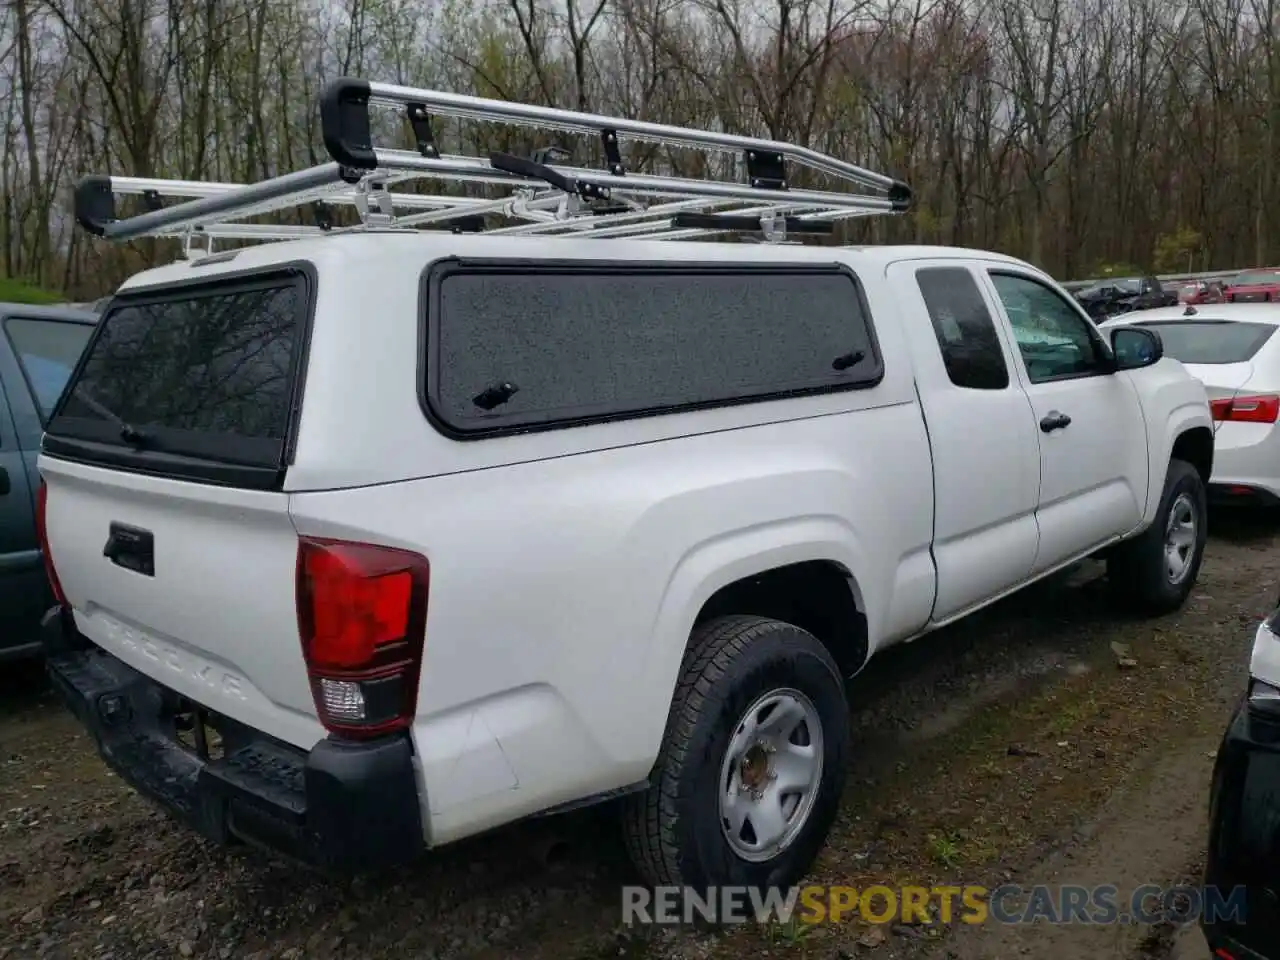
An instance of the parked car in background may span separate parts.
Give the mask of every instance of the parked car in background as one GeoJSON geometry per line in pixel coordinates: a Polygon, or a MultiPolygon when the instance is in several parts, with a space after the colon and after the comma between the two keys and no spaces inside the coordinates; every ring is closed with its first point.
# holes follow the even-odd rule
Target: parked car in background
{"type": "Polygon", "coordinates": [[[53,600],[37,540],[37,493],[40,481],[37,462],[44,424],[61,394],[95,325],[97,314],[68,307],[42,307],[0,303],[0,660],[37,652],[40,619],[53,600]]]}
{"type": "Polygon", "coordinates": [[[1225,300],[1224,286],[1221,280],[1195,280],[1185,282],[1177,286],[1178,302],[1185,305],[1197,305],[1219,303],[1225,300]]]}
{"type": "Polygon", "coordinates": [[[79,310],[88,311],[100,314],[105,308],[106,304],[110,301],[110,297],[104,297],[93,301],[78,303],[71,303],[63,305],[79,310]]]}
{"type": "Polygon", "coordinates": [[[1201,925],[1213,957],[1230,960],[1276,960],[1280,957],[1280,821],[1276,816],[1276,797],[1280,790],[1280,764],[1277,760],[1277,747],[1280,743],[1280,604],[1256,629],[1246,693],[1228,724],[1215,759],[1210,798],[1210,818],[1205,884],[1229,898],[1238,887],[1245,890],[1243,903],[1234,902],[1224,916],[1201,915],[1201,925]]]}
{"type": "Polygon", "coordinates": [[[1162,337],[1165,354],[1178,360],[1205,385],[1215,425],[1215,454],[1209,494],[1217,502],[1280,506],[1280,430],[1276,429],[1280,408],[1280,336],[1275,335],[1280,322],[1280,302],[1209,305],[1203,308],[1187,306],[1110,319],[1099,325],[1105,329],[1121,325],[1131,325],[1155,331],[1162,337]]]}
{"type": "Polygon", "coordinates": [[[1272,271],[1254,271],[1239,274],[1229,282],[1225,289],[1225,298],[1227,302],[1280,302],[1280,272],[1272,271]]]}
{"type": "Polygon", "coordinates": [[[1152,276],[1141,278],[1128,278],[1104,281],[1077,293],[1076,298],[1094,320],[1138,310],[1143,310],[1175,305],[1179,302],[1177,289],[1164,287],[1159,278],[1152,276]]]}

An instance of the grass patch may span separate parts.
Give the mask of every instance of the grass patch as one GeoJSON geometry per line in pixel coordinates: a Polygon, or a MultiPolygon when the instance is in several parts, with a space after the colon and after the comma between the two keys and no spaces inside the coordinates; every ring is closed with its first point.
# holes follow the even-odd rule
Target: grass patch
{"type": "Polygon", "coordinates": [[[0,277],[0,301],[32,305],[53,305],[67,302],[66,298],[60,294],[43,289],[18,279],[0,277]]]}
{"type": "Polygon", "coordinates": [[[929,851],[931,858],[949,869],[955,867],[961,859],[961,852],[960,847],[961,839],[958,833],[952,832],[945,834],[937,835],[931,834],[928,838],[929,851]]]}
{"type": "Polygon", "coordinates": [[[772,921],[768,926],[768,938],[774,944],[780,946],[797,946],[810,938],[815,933],[815,928],[801,920],[799,916],[793,916],[782,922],[772,921]]]}

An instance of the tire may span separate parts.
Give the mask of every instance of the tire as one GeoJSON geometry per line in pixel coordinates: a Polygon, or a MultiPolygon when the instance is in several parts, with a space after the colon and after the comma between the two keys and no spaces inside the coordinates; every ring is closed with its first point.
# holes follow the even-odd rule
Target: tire
{"type": "Polygon", "coordinates": [[[1119,546],[1108,559],[1108,578],[1113,594],[1124,604],[1146,615],[1158,616],[1176,610],[1182,606],[1196,582],[1207,539],[1207,499],[1204,481],[1192,464],[1174,458],[1169,465],[1159,509],[1150,527],[1139,536],[1119,546]],[[1167,558],[1171,532],[1175,525],[1191,525],[1185,535],[1185,564],[1174,573],[1167,558]]]}
{"type": "Polygon", "coordinates": [[[838,809],[847,770],[850,735],[848,707],[839,670],[827,649],[809,633],[784,622],[749,616],[729,616],[710,621],[694,630],[683,663],[662,745],[648,790],[628,798],[622,814],[630,858],[648,884],[692,887],[705,897],[708,886],[789,887],[807,872],[826,839],[838,809]],[[753,746],[740,764],[729,762],[730,747],[771,737],[769,720],[806,717],[788,741],[776,736],[772,755],[753,746]],[[786,794],[781,788],[787,768],[798,783],[804,768],[803,752],[820,759],[808,766],[811,786],[807,794],[786,794]],[[750,850],[746,848],[767,838],[768,812],[783,815],[771,825],[784,825],[778,849],[750,850]],[[735,789],[733,801],[725,801],[740,829],[725,826],[721,795],[729,796],[731,783],[758,790],[761,796],[735,789]],[[748,711],[763,719],[752,739],[748,711]]]}

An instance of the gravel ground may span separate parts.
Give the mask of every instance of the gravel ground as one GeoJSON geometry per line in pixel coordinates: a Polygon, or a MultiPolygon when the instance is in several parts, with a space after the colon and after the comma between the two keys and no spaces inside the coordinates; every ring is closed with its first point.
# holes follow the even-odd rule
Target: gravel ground
{"type": "MultiPolygon", "coordinates": [[[[1254,625],[1276,598],[1280,525],[1267,515],[1218,515],[1198,588],[1182,612],[1154,621],[1129,620],[1112,608],[1094,563],[1024,593],[949,629],[884,654],[851,687],[858,749],[840,819],[811,879],[831,883],[1117,883],[1121,888],[1196,879],[1201,868],[1208,778],[1218,737],[1243,686],[1254,625]]],[[[963,960],[1039,955],[1065,960],[1191,958],[1207,956],[1195,933],[1170,927],[865,927],[849,923],[805,929],[751,926],[720,933],[623,928],[618,887],[632,878],[607,809],[521,824],[439,851],[413,868],[366,879],[331,880],[246,850],[215,850],[148,806],[107,772],[72,719],[54,703],[36,667],[0,672],[0,958],[360,958],[601,960],[608,957],[736,959],[748,955],[846,960],[857,957],[963,960]]]]}

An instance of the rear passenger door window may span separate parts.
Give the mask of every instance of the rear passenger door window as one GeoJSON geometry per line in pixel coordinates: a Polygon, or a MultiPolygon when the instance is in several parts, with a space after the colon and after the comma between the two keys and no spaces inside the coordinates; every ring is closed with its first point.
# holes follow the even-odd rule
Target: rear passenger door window
{"type": "Polygon", "coordinates": [[[858,279],[844,266],[582,263],[567,261],[526,264],[444,261],[427,273],[427,396],[434,419],[451,433],[472,434],[538,429],[869,386],[882,379],[882,362],[858,279]]]}
{"type": "Polygon", "coordinates": [[[950,380],[957,386],[970,389],[999,390],[1007,388],[1010,382],[1008,367],[994,321],[971,272],[964,267],[931,267],[918,270],[916,276],[950,380]]]}

